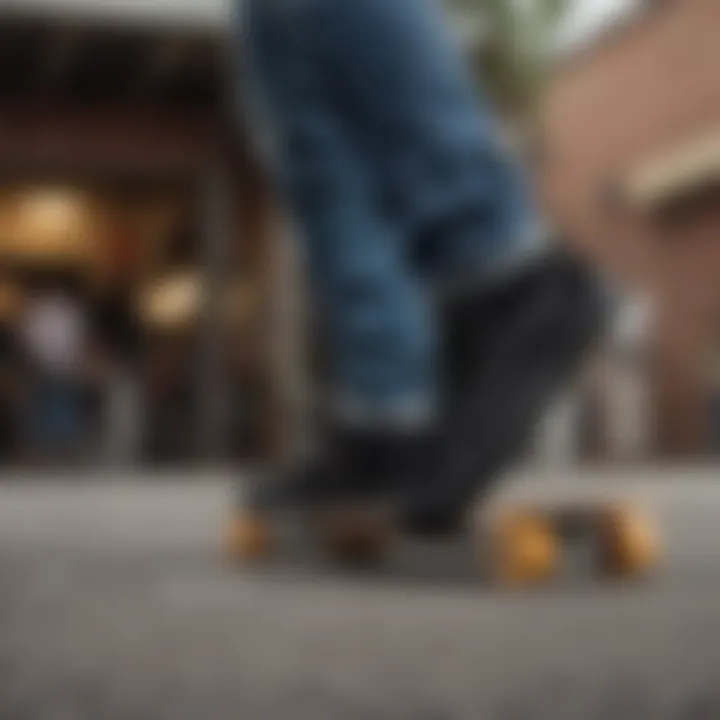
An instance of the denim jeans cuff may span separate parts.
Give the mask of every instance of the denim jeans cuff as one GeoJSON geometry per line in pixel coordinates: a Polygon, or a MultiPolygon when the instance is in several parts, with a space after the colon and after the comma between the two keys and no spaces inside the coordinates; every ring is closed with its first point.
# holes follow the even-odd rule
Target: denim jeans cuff
{"type": "Polygon", "coordinates": [[[521,239],[508,243],[508,249],[495,255],[495,257],[478,264],[474,267],[468,267],[466,272],[458,273],[454,278],[446,278],[439,282],[436,290],[440,298],[447,298],[462,295],[467,292],[471,292],[480,286],[491,286],[502,281],[545,255],[551,247],[550,235],[546,228],[538,225],[533,225],[527,228],[521,239]]]}

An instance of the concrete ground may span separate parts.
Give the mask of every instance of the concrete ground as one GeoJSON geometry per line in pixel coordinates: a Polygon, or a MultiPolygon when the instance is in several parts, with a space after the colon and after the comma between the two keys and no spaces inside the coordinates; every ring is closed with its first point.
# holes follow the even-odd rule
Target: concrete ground
{"type": "MultiPolygon", "coordinates": [[[[627,720],[720,717],[720,486],[714,470],[665,470],[566,478],[560,484],[625,485],[654,510],[664,529],[668,555],[662,573],[646,586],[610,587],[579,582],[531,594],[509,594],[482,588],[444,548],[408,548],[406,565],[398,558],[394,568],[367,576],[339,575],[326,569],[288,564],[252,571],[230,567],[220,553],[220,534],[228,508],[229,482],[222,475],[165,479],[111,477],[33,482],[30,477],[0,487],[0,719],[5,720],[283,720],[431,720],[478,719],[627,720]]],[[[513,493],[533,489],[536,479],[519,477],[513,493]]]]}

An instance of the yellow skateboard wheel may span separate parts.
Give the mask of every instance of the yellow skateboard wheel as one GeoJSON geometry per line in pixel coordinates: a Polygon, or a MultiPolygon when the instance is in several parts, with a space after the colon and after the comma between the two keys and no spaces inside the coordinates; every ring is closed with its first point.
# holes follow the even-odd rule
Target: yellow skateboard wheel
{"type": "Polygon", "coordinates": [[[240,513],[231,519],[228,526],[225,539],[225,547],[227,555],[234,560],[244,562],[262,559],[270,555],[273,549],[273,535],[271,526],[266,519],[250,514],[240,513]]]}
{"type": "Polygon", "coordinates": [[[604,513],[601,519],[602,570],[611,577],[629,578],[645,575],[659,563],[660,547],[658,532],[651,520],[635,508],[617,506],[610,509],[604,513]]]}
{"type": "Polygon", "coordinates": [[[495,579],[502,585],[510,587],[529,587],[544,584],[555,576],[559,566],[560,546],[550,523],[540,515],[529,512],[512,512],[500,518],[494,532],[492,547],[492,560],[495,579]]]}

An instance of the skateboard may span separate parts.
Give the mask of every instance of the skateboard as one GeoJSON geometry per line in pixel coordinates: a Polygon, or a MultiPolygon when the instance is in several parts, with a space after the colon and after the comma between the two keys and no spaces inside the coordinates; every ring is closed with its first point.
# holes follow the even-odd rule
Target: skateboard
{"type": "Polygon", "coordinates": [[[637,507],[620,499],[597,498],[575,493],[515,503],[490,515],[474,511],[478,506],[485,507],[493,489],[505,484],[506,472],[532,438],[532,430],[549,402],[577,366],[598,321],[598,309],[585,290],[567,290],[563,267],[542,277],[528,276],[481,302],[485,315],[478,323],[484,362],[469,369],[447,421],[447,456],[442,463],[443,473],[418,479],[418,490],[402,510],[387,503],[335,504],[282,514],[260,512],[241,500],[231,522],[226,541],[230,556],[245,561],[259,561],[284,552],[283,548],[311,545],[340,565],[373,567],[384,562],[409,534],[405,518],[414,514],[421,517],[438,510],[467,509],[456,525],[452,524],[431,542],[458,541],[471,551],[474,568],[483,576],[505,585],[532,585],[552,581],[573,564],[595,569],[605,577],[632,577],[644,574],[657,558],[657,537],[650,521],[637,507]]]}
{"type": "MultiPolygon", "coordinates": [[[[461,545],[471,558],[472,569],[478,579],[492,586],[520,589],[552,585],[557,582],[581,578],[623,581],[648,578],[658,566],[660,557],[659,533],[650,513],[632,500],[567,490],[562,494],[541,493],[535,498],[509,499],[469,512],[463,524],[452,533],[424,540],[424,547],[453,544],[455,553],[461,545]]],[[[227,555],[235,561],[253,565],[281,557],[290,558],[299,546],[318,554],[333,565],[347,570],[388,568],[400,560],[393,550],[408,539],[388,507],[335,506],[291,515],[265,516],[239,508],[229,526],[226,541],[227,555]]]]}

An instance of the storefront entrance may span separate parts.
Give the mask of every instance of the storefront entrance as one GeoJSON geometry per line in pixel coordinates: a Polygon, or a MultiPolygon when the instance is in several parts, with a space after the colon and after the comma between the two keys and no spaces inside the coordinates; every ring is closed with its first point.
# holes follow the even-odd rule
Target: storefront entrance
{"type": "Polygon", "coordinates": [[[267,408],[270,396],[255,284],[235,266],[217,198],[208,198],[203,186],[180,179],[85,180],[6,182],[0,189],[0,335],[3,341],[0,404],[0,451],[5,462],[83,464],[103,466],[185,465],[207,460],[251,460],[267,453],[267,408]],[[213,257],[222,262],[221,272],[211,266],[213,257]]]}

